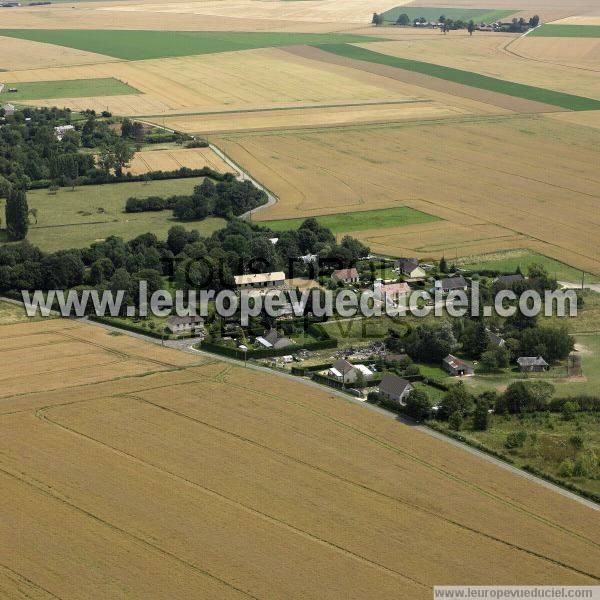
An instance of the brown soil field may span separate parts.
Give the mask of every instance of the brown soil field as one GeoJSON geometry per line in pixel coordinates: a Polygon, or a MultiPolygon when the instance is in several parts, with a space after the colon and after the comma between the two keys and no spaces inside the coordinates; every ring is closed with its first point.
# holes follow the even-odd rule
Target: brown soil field
{"type": "Polygon", "coordinates": [[[515,40],[515,36],[500,34],[480,34],[470,37],[467,32],[452,32],[452,35],[429,36],[402,41],[380,42],[358,45],[372,51],[404,58],[424,61],[478,73],[505,80],[592,98],[600,98],[600,79],[597,72],[580,69],[574,69],[566,64],[540,64],[535,60],[529,60],[522,56],[547,60],[553,63],[562,61],[575,66],[586,66],[594,64],[600,71],[600,40],[576,40],[584,44],[570,44],[566,38],[560,45],[550,38],[538,38],[529,36],[515,40]]]}
{"type": "Polygon", "coordinates": [[[176,170],[182,167],[187,167],[193,169],[200,169],[204,167],[208,167],[220,173],[230,172],[231,168],[218,156],[209,148],[202,148],[147,150],[135,153],[130,166],[129,171],[136,175],[158,170],[169,171],[176,170]]]}
{"type": "MultiPolygon", "coordinates": [[[[476,237],[460,229],[464,243],[477,242],[489,249],[506,246],[506,240],[527,238],[548,247],[543,253],[596,274],[600,273],[600,257],[596,243],[600,230],[598,211],[597,132],[593,130],[540,117],[465,117],[462,122],[414,123],[325,130],[222,135],[214,137],[215,143],[279,197],[279,203],[257,214],[259,220],[281,219],[407,205],[441,217],[461,226],[486,225],[476,237]]],[[[408,247],[420,248],[451,243],[446,237],[429,233],[432,223],[422,226],[423,239],[411,230],[400,228],[374,233],[387,238],[386,251],[395,255],[408,247]],[[409,233],[412,246],[401,240],[409,233]]]]}
{"type": "Polygon", "coordinates": [[[38,338],[52,335],[62,338],[62,353],[70,342],[90,346],[90,352],[118,351],[126,361],[148,360],[150,370],[141,377],[123,373],[104,381],[101,367],[97,381],[83,383],[67,371],[61,388],[39,390],[34,378],[24,376],[20,393],[0,399],[0,477],[2,484],[0,539],[0,592],[11,598],[290,598],[361,598],[429,599],[435,584],[597,584],[600,528],[593,510],[450,445],[322,391],[269,374],[177,352],[78,323],[58,321],[7,326],[11,338],[20,338],[24,362],[38,348],[38,338]]]}

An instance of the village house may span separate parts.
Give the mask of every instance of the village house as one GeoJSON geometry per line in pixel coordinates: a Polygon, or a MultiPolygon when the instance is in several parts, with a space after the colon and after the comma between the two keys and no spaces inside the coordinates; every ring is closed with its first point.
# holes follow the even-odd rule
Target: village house
{"type": "Polygon", "coordinates": [[[474,367],[470,364],[450,354],[442,360],[442,365],[443,369],[453,376],[468,376],[474,374],[474,367]]]}
{"type": "Polygon", "coordinates": [[[498,284],[508,289],[512,287],[516,283],[524,281],[523,275],[519,274],[512,274],[510,275],[503,275],[498,277],[495,281],[498,284]]]}
{"type": "Polygon", "coordinates": [[[204,327],[204,318],[197,316],[170,316],[166,322],[166,326],[173,334],[192,333],[199,333],[203,331],[204,327]]]}
{"type": "Polygon", "coordinates": [[[271,330],[263,335],[256,338],[256,342],[265,347],[266,348],[272,348],[276,349],[285,348],[294,345],[294,342],[289,338],[282,336],[278,333],[276,329],[272,328],[271,330]]]}
{"type": "Polygon", "coordinates": [[[419,267],[419,262],[417,258],[400,258],[395,265],[397,270],[403,275],[412,279],[421,279],[426,277],[426,273],[423,268],[419,267]]]}
{"type": "Polygon", "coordinates": [[[349,268],[347,269],[334,270],[331,277],[334,282],[353,283],[359,283],[359,276],[358,272],[356,268],[349,268]]]}
{"type": "Polygon", "coordinates": [[[468,289],[468,284],[464,277],[458,276],[459,277],[444,278],[440,280],[435,280],[435,288],[445,293],[462,290],[465,291],[468,289]]]}
{"type": "Polygon", "coordinates": [[[359,373],[361,373],[365,381],[370,381],[373,377],[374,373],[364,365],[360,364],[354,365],[344,359],[338,359],[329,370],[328,374],[344,384],[355,383],[359,377],[359,373]]]}
{"type": "Polygon", "coordinates": [[[58,126],[54,127],[55,137],[59,140],[57,141],[61,141],[66,133],[75,129],[73,125],[60,125],[62,126],[58,126]]]}
{"type": "Polygon", "coordinates": [[[15,106],[9,103],[4,105],[3,104],[2,108],[4,111],[4,115],[8,117],[9,116],[13,116],[15,112],[15,106]]]}
{"type": "Polygon", "coordinates": [[[384,375],[378,389],[380,399],[390,402],[393,402],[401,406],[406,405],[406,399],[410,392],[414,389],[410,382],[393,374],[388,373],[384,375]]]}
{"type": "Polygon", "coordinates": [[[521,372],[541,372],[549,370],[549,364],[540,356],[536,357],[519,357],[517,360],[518,365],[521,372]]]}
{"type": "Polygon", "coordinates": [[[379,279],[374,282],[374,291],[380,301],[386,306],[390,305],[395,307],[402,300],[408,297],[411,290],[408,284],[403,282],[399,283],[383,284],[381,280],[379,279]]]}
{"type": "Polygon", "coordinates": [[[238,275],[233,278],[238,289],[269,288],[282,287],[285,283],[285,273],[280,271],[281,272],[274,272],[238,275]]]}

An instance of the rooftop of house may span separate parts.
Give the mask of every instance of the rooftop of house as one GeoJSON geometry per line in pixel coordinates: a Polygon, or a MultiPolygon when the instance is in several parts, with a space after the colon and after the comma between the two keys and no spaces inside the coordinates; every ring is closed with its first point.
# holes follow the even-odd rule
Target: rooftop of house
{"type": "Polygon", "coordinates": [[[454,277],[444,278],[435,282],[443,288],[445,289],[452,288],[463,288],[467,286],[467,282],[465,278],[461,276],[454,277]]]}
{"type": "Polygon", "coordinates": [[[523,281],[524,279],[523,275],[519,274],[511,274],[509,275],[502,275],[497,278],[497,281],[506,284],[511,284],[516,282],[523,281]]]}
{"type": "Polygon", "coordinates": [[[399,294],[397,293],[404,294],[410,292],[410,286],[406,283],[402,282],[400,283],[382,284],[380,287],[381,292],[385,294],[399,294]]]}
{"type": "Polygon", "coordinates": [[[355,279],[359,277],[358,272],[356,268],[350,268],[346,269],[341,269],[333,271],[332,276],[338,279],[343,279],[341,280],[350,279],[355,279]]]}
{"type": "Polygon", "coordinates": [[[449,365],[454,368],[463,368],[465,367],[471,369],[472,365],[461,359],[453,355],[450,354],[444,358],[443,362],[449,365]]]}
{"type": "Polygon", "coordinates": [[[272,272],[252,274],[243,274],[234,276],[235,285],[244,285],[264,283],[275,281],[285,281],[285,273],[280,271],[281,272],[272,272]]]}
{"type": "Polygon", "coordinates": [[[185,325],[200,325],[204,323],[204,319],[199,316],[172,316],[167,319],[167,324],[172,326],[185,325]]]}
{"type": "Polygon", "coordinates": [[[411,385],[409,381],[399,377],[395,374],[387,373],[383,377],[379,386],[379,390],[387,394],[394,395],[401,395],[405,391],[407,387],[411,385]]]}
{"type": "Polygon", "coordinates": [[[338,371],[342,375],[351,371],[355,368],[351,363],[344,359],[339,359],[333,364],[332,368],[338,371]]]}
{"type": "Polygon", "coordinates": [[[549,366],[547,362],[540,356],[536,357],[519,357],[516,362],[521,366],[549,366]]]}
{"type": "Polygon", "coordinates": [[[396,264],[398,268],[411,271],[415,269],[419,266],[419,260],[416,258],[401,258],[397,260],[396,264]]]}

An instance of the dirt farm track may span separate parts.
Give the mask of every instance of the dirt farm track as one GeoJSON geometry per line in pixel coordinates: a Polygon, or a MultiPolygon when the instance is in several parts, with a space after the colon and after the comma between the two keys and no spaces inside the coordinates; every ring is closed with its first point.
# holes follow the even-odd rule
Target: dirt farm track
{"type": "Polygon", "coordinates": [[[2,361],[0,466],[2,519],[0,530],[0,594],[10,598],[284,598],[429,598],[434,583],[526,583],[595,583],[598,579],[598,526],[591,510],[532,482],[514,476],[463,451],[318,390],[213,360],[191,356],[70,321],[2,325],[2,361]],[[27,363],[30,376],[14,376],[15,366],[27,363]],[[7,525],[19,523],[18,537],[7,525]]]}

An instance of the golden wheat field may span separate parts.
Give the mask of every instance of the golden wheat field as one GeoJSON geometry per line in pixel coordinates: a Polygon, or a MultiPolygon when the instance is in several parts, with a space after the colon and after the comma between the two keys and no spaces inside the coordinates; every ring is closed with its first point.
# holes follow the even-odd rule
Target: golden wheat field
{"type": "MultiPolygon", "coordinates": [[[[278,219],[397,206],[412,206],[461,226],[486,225],[476,235],[461,227],[464,243],[485,245],[486,251],[504,246],[506,240],[524,237],[545,247],[544,253],[596,274],[600,272],[600,258],[596,241],[600,232],[600,222],[596,206],[600,190],[595,156],[597,136],[594,130],[540,117],[487,117],[435,123],[413,123],[328,130],[221,135],[215,137],[216,143],[280,197],[280,202],[257,215],[260,220],[278,219]]],[[[358,237],[372,238],[376,234],[376,251],[397,254],[408,248],[427,254],[439,255],[463,243],[446,232],[430,232],[431,223],[416,231],[403,228],[389,228],[384,232],[366,232],[358,237]]]]}
{"type": "Polygon", "coordinates": [[[591,509],[434,438],[324,392],[280,377],[174,351],[71,321],[2,325],[2,358],[13,364],[31,362],[32,377],[3,381],[0,403],[0,477],[2,481],[0,540],[0,589],[7,597],[162,598],[388,598],[414,600],[430,598],[433,584],[474,583],[592,584],[598,580],[598,524],[591,509]],[[83,380],[72,356],[96,361],[108,356],[122,361],[119,374],[100,364],[93,378],[83,380]],[[19,536],[8,525],[19,522],[19,536]]]}
{"type": "Polygon", "coordinates": [[[129,170],[132,174],[137,175],[154,171],[173,171],[185,167],[192,169],[201,169],[204,167],[208,167],[220,173],[231,171],[231,169],[211,148],[197,148],[181,149],[174,148],[170,149],[148,150],[136,152],[130,164],[129,170]]]}

